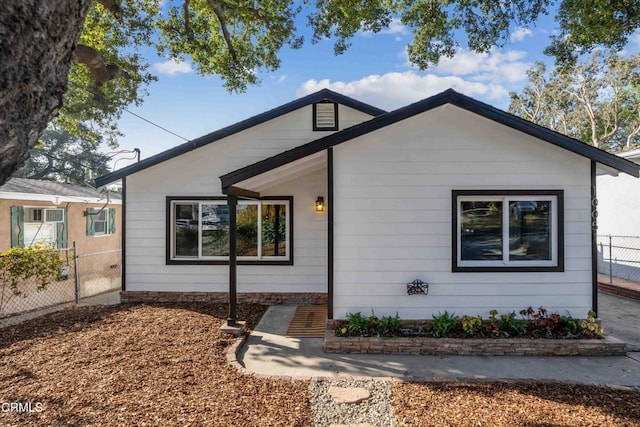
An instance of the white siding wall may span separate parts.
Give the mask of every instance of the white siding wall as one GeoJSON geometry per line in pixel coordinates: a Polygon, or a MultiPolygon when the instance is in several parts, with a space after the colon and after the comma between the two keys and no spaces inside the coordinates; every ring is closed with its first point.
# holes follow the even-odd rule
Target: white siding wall
{"type": "Polygon", "coordinates": [[[397,312],[404,319],[423,319],[444,311],[485,316],[494,308],[502,312],[540,306],[565,314],[567,309],[573,316],[584,317],[591,306],[590,185],[590,160],[449,105],[395,124],[334,148],[335,299],[334,318],[344,318],[347,313],[360,311],[368,315],[374,308],[376,315],[393,315],[397,312]],[[527,273],[451,273],[451,193],[452,189],[563,189],[565,198],[565,272],[527,273]],[[406,283],[420,278],[430,284],[429,295],[406,295],[406,283]]]}
{"type": "MultiPolygon", "coordinates": [[[[126,223],[126,286],[128,291],[200,291],[223,292],[228,290],[228,266],[166,265],[165,258],[166,226],[166,196],[222,196],[219,176],[326,135],[330,133],[312,131],[312,107],[308,106],[273,120],[149,168],[127,177],[126,223]]],[[[326,214],[314,212],[314,202],[318,195],[326,197],[326,170],[321,170],[262,192],[263,195],[294,196],[294,266],[238,266],[238,292],[326,292],[326,214]]],[[[341,129],[368,119],[369,116],[341,105],[339,115],[341,129]]]]}

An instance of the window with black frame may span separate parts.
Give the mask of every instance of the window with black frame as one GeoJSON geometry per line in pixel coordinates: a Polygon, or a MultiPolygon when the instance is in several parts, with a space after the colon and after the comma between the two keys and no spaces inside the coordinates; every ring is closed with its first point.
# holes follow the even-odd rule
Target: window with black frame
{"type": "Polygon", "coordinates": [[[454,271],[472,271],[488,269],[497,271],[504,268],[512,270],[523,269],[534,269],[558,271],[562,269],[562,192],[555,190],[546,192],[538,191],[518,191],[475,192],[466,190],[453,192],[454,224],[454,271]]]}
{"type": "MultiPolygon", "coordinates": [[[[176,200],[170,200],[171,212],[171,261],[190,260],[217,261],[226,262],[229,255],[229,211],[225,200],[176,200]]],[[[291,216],[290,211],[291,199],[278,200],[240,201],[237,206],[236,219],[237,260],[252,261],[290,261],[291,216]]]]}

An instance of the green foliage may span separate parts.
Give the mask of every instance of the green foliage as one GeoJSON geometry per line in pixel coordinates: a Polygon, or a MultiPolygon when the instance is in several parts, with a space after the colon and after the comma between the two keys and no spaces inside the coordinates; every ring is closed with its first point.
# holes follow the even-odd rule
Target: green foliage
{"type": "MultiPolygon", "coordinates": [[[[77,185],[93,185],[92,181],[95,177],[106,174],[110,171],[108,164],[109,160],[108,156],[97,151],[100,140],[95,141],[91,138],[76,137],[63,130],[56,130],[52,127],[43,133],[40,143],[30,151],[30,157],[25,163],[13,176],[17,177],[61,181],[77,185]]],[[[80,128],[85,128],[83,124],[80,128]]]]}
{"type": "Polygon", "coordinates": [[[614,151],[631,149],[640,143],[640,54],[633,55],[623,59],[616,51],[596,51],[582,63],[575,63],[559,68],[548,70],[543,63],[537,62],[528,72],[529,84],[523,88],[521,93],[510,93],[511,101],[509,111],[526,119],[600,148],[614,151]]]}
{"type": "Polygon", "coordinates": [[[511,313],[505,314],[500,315],[500,320],[498,324],[498,329],[502,332],[503,336],[521,336],[525,333],[526,326],[525,322],[521,320],[516,318],[516,314],[514,310],[511,313]]]}
{"type": "Polygon", "coordinates": [[[583,319],[579,321],[579,333],[589,338],[601,338],[604,333],[604,329],[600,323],[595,319],[595,314],[591,309],[588,313],[587,319],[583,319]]]}
{"type": "Polygon", "coordinates": [[[353,336],[362,336],[395,337],[399,335],[401,331],[401,321],[397,313],[392,317],[390,316],[376,317],[372,309],[372,315],[369,317],[363,315],[359,312],[355,313],[348,313],[346,322],[342,322],[338,324],[335,332],[337,336],[342,336],[346,337],[353,336]]]}
{"type": "Polygon", "coordinates": [[[461,325],[464,335],[469,336],[475,336],[482,330],[483,326],[483,319],[479,316],[475,316],[463,315],[460,321],[461,325]]]}
{"type": "Polygon", "coordinates": [[[402,324],[397,312],[395,316],[384,316],[381,318],[379,327],[381,336],[392,337],[400,336],[402,324]]]}
{"type": "Polygon", "coordinates": [[[437,315],[433,315],[433,320],[431,325],[434,337],[446,337],[449,333],[453,331],[456,326],[460,323],[459,317],[455,315],[455,313],[450,314],[446,311],[437,315]]]}
{"type": "Polygon", "coordinates": [[[0,315],[7,303],[12,297],[26,297],[26,288],[32,284],[38,292],[45,290],[51,280],[62,280],[61,267],[65,264],[56,249],[50,246],[34,245],[30,247],[22,248],[14,247],[0,254],[0,315]]]}

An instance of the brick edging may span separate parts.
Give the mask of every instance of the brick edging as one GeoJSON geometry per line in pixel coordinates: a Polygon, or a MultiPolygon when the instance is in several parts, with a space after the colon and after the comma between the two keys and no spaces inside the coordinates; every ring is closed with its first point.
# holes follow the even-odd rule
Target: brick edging
{"type": "Polygon", "coordinates": [[[387,354],[440,355],[510,356],[621,356],[626,355],[627,349],[626,343],[614,337],[607,336],[603,339],[544,339],[510,338],[503,339],[439,338],[426,337],[418,338],[412,338],[400,337],[396,338],[378,337],[336,337],[333,330],[327,330],[324,339],[323,350],[328,353],[387,354]]]}
{"type": "Polygon", "coordinates": [[[620,286],[613,285],[605,282],[599,281],[598,284],[598,290],[607,293],[628,298],[640,301],[640,291],[620,286]]]}

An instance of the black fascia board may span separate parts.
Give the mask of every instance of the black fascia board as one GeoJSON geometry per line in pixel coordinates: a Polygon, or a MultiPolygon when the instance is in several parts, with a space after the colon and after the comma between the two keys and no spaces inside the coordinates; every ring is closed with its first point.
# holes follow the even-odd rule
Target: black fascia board
{"type": "Polygon", "coordinates": [[[328,89],[323,89],[316,92],[247,119],[218,130],[180,145],[121,169],[99,177],[95,181],[96,187],[100,187],[127,176],[152,166],[214,142],[221,139],[263,123],[308,105],[323,101],[332,101],[372,116],[378,116],[386,113],[386,111],[328,89]]]}
{"type": "Polygon", "coordinates": [[[223,192],[229,187],[237,183],[302,158],[419,114],[446,104],[451,104],[458,107],[540,139],[635,177],[640,177],[640,166],[626,159],[614,155],[511,114],[457,92],[452,89],[448,89],[443,92],[433,96],[374,118],[370,120],[276,155],[272,157],[221,176],[223,192]]]}

